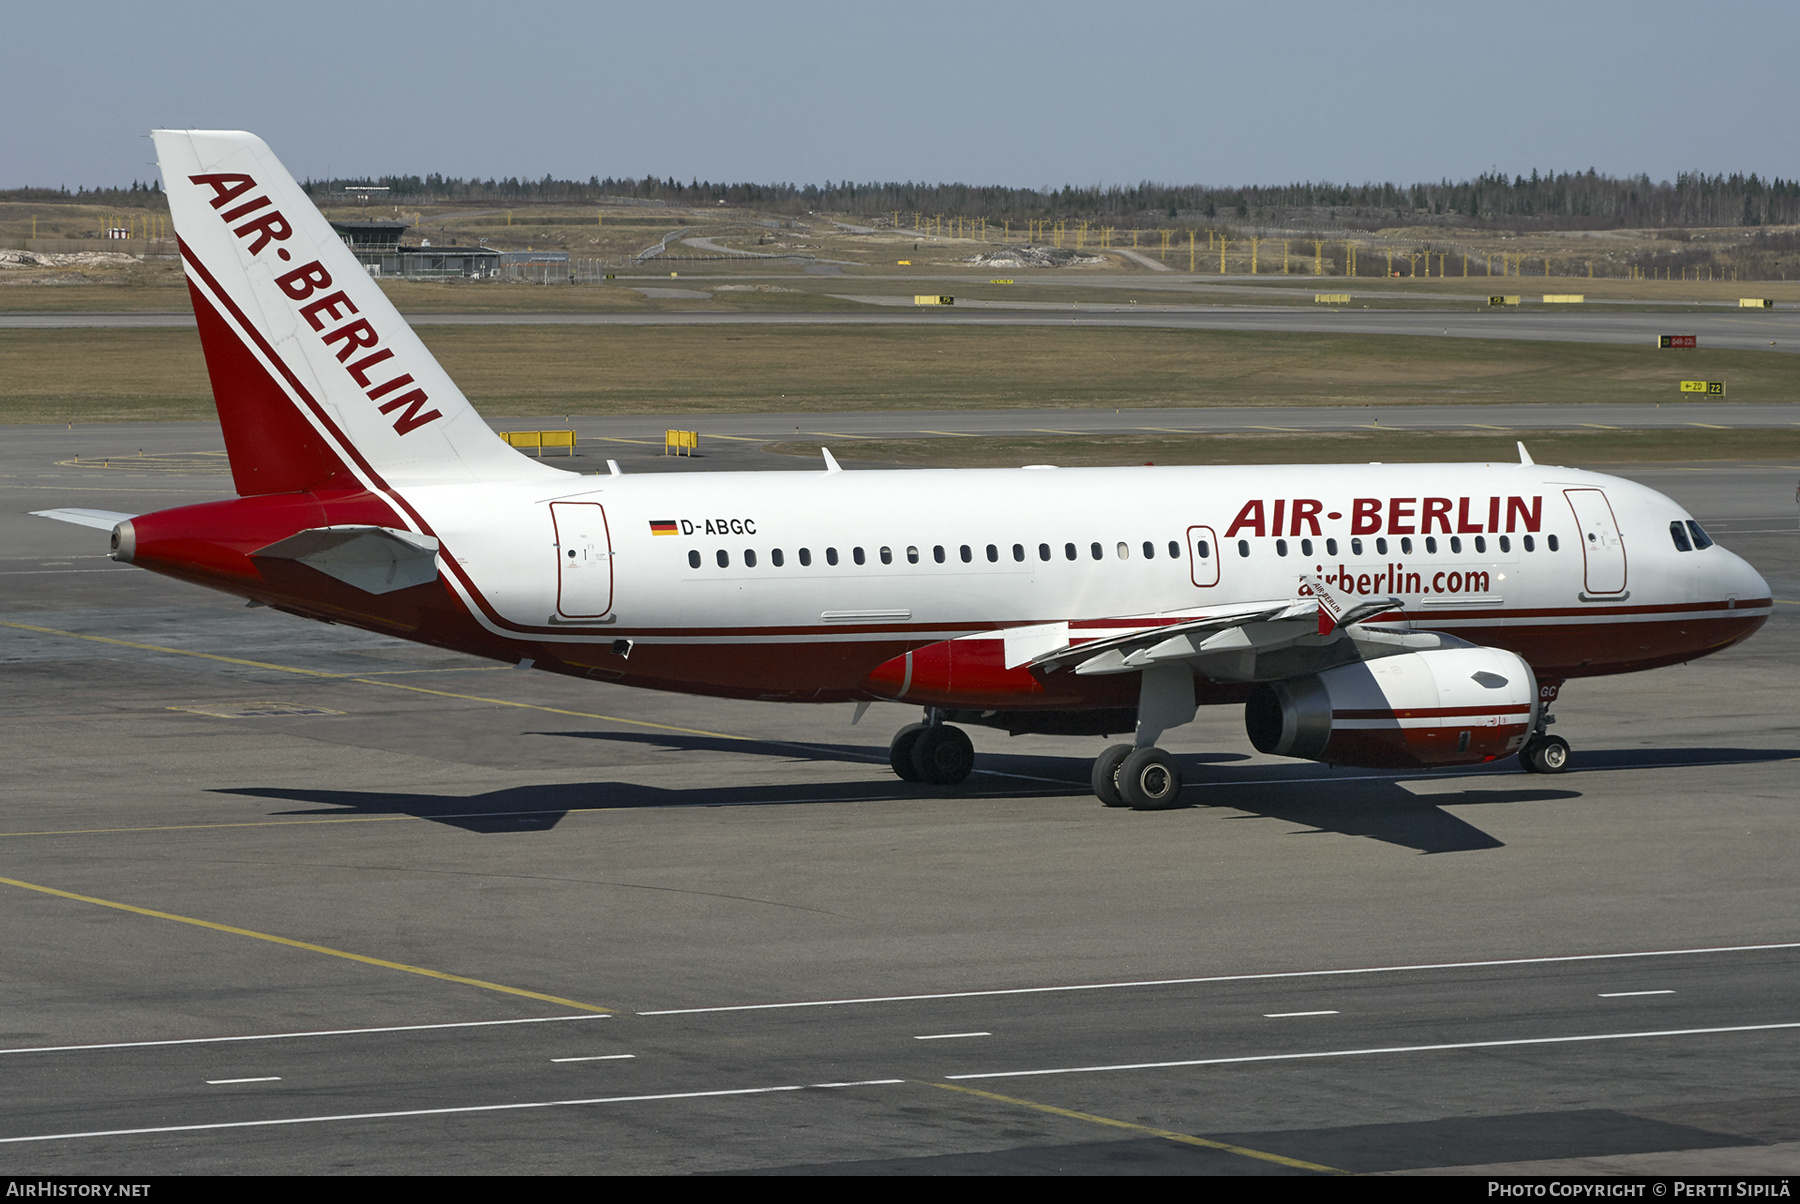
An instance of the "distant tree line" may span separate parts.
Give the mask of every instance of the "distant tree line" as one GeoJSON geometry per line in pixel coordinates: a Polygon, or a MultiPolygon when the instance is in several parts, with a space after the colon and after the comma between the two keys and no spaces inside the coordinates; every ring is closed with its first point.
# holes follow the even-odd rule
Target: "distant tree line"
{"type": "MultiPolygon", "coordinates": [[[[307,180],[302,187],[320,201],[358,187],[386,187],[386,198],[407,203],[584,204],[624,201],[682,206],[730,206],[790,214],[823,211],[892,218],[909,227],[915,214],[1021,222],[1032,220],[1095,221],[1130,228],[1201,224],[1354,231],[1404,225],[1523,230],[1726,227],[1800,224],[1800,181],[1747,174],[1680,173],[1673,182],[1604,176],[1591,169],[1577,173],[1485,174],[1461,182],[1332,184],[1326,182],[1237,188],[1155,184],[1030,189],[926,183],[731,184],[648,176],[638,179],[466,179],[435,174],[307,180]]],[[[83,201],[115,207],[163,208],[160,184],[133,182],[129,188],[0,190],[0,201],[83,201]]]]}
{"type": "Polygon", "coordinates": [[[1470,180],[1405,185],[1312,183],[1238,188],[1154,184],[1027,189],[957,184],[827,182],[821,185],[720,183],[649,176],[633,179],[465,179],[438,175],[309,180],[304,187],[317,198],[362,185],[387,187],[389,197],[413,203],[456,202],[595,204],[618,199],[692,207],[719,204],[793,214],[815,211],[898,216],[903,227],[917,214],[1001,220],[1090,220],[1137,228],[1204,223],[1322,228],[1373,229],[1399,224],[1531,230],[1787,225],[1800,223],[1800,181],[1741,174],[1680,173],[1673,182],[1603,176],[1591,168],[1583,173],[1486,174],[1470,180]]]}

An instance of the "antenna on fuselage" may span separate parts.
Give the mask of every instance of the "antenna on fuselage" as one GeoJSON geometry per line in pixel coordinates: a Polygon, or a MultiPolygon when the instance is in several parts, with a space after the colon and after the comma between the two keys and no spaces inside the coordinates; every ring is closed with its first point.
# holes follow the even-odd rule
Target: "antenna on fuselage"
{"type": "Polygon", "coordinates": [[[1517,441],[1516,445],[1519,453],[1519,463],[1522,465],[1533,465],[1535,462],[1530,455],[1522,441],[1517,441]]]}
{"type": "Polygon", "coordinates": [[[826,465],[826,471],[829,473],[835,473],[843,471],[828,448],[821,447],[821,452],[826,465]]]}

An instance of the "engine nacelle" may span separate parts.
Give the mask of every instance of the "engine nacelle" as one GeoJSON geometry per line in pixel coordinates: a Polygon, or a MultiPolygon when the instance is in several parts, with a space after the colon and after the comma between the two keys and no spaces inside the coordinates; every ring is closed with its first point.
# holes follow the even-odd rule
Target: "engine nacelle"
{"type": "Polygon", "coordinates": [[[1366,768],[1411,768],[1484,762],[1509,755],[1520,749],[1536,726],[1538,698],[1535,676],[1524,660],[1512,652],[1486,647],[1456,647],[1392,655],[1259,686],[1245,707],[1246,730],[1255,748],[1265,753],[1366,768]]]}

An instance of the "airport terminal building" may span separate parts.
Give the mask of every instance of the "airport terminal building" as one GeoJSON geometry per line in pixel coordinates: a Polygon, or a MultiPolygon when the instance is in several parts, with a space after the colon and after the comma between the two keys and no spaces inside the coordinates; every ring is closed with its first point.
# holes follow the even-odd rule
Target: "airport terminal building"
{"type": "Polygon", "coordinates": [[[410,223],[403,221],[331,221],[331,226],[372,276],[395,276],[407,278],[453,278],[486,279],[498,276],[502,256],[500,252],[482,247],[432,247],[427,239],[416,245],[405,245],[401,240],[410,223]]]}

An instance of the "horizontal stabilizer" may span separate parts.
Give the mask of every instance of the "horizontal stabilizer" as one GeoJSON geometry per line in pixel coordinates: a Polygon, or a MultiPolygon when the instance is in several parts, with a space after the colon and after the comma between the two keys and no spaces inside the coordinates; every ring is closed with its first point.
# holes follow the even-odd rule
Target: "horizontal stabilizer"
{"type": "Polygon", "coordinates": [[[50,510],[29,512],[36,516],[109,531],[118,524],[136,517],[134,514],[87,508],[59,508],[50,510]]]}
{"type": "Polygon", "coordinates": [[[434,581],[437,576],[436,558],[439,542],[433,537],[377,526],[335,526],[305,530],[252,553],[253,557],[291,560],[304,564],[369,594],[383,594],[434,581]]]}

